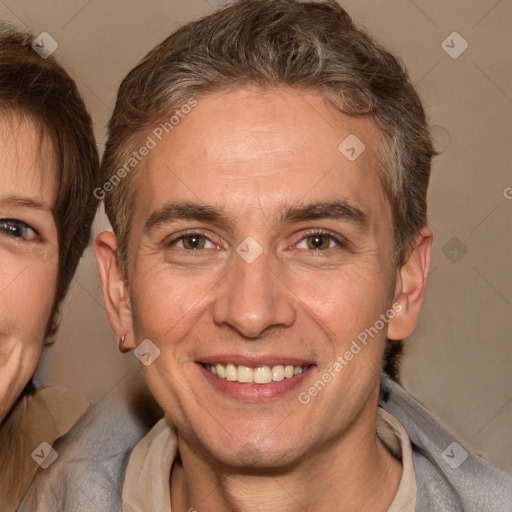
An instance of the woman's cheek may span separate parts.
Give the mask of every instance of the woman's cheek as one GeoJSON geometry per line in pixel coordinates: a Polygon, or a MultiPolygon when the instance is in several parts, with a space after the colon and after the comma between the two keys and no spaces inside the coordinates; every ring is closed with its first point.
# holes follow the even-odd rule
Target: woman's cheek
{"type": "Polygon", "coordinates": [[[57,279],[57,271],[56,262],[42,262],[38,260],[31,265],[20,277],[19,285],[13,291],[15,295],[13,306],[17,310],[13,313],[23,345],[23,366],[24,378],[27,382],[33,376],[40,359],[44,344],[46,332],[54,304],[57,279]]]}

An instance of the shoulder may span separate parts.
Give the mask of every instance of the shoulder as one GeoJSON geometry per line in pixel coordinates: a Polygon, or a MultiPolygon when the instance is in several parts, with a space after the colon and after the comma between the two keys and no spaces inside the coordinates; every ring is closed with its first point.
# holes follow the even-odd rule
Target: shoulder
{"type": "Polygon", "coordinates": [[[464,447],[449,430],[422,405],[399,385],[384,375],[382,382],[381,406],[398,419],[405,429],[410,439],[413,450],[413,457],[417,483],[417,508],[419,512],[430,510],[477,512],[489,510],[495,512],[510,512],[512,508],[512,475],[493,467],[485,460],[464,447]]]}
{"type": "Polygon", "coordinates": [[[32,486],[20,507],[19,512],[29,511],[33,512],[51,510],[71,510],[79,512],[89,510],[100,510],[104,512],[120,510],[121,504],[120,498],[127,462],[132,449],[149,429],[127,405],[117,403],[115,407],[106,404],[92,407],[69,433],[58,441],[54,447],[58,455],[56,461],[44,471],[39,471],[32,486]]]}

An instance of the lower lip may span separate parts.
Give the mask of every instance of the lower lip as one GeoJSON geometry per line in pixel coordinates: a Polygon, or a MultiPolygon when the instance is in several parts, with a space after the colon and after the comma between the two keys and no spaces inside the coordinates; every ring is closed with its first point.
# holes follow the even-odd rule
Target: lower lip
{"type": "Polygon", "coordinates": [[[271,382],[267,384],[260,384],[240,383],[236,381],[232,382],[214,375],[200,363],[197,363],[199,368],[211,384],[220,392],[233,398],[250,402],[268,401],[280,398],[284,396],[300,385],[313,369],[313,365],[308,366],[302,373],[291,378],[285,378],[284,380],[276,382],[271,382]]]}

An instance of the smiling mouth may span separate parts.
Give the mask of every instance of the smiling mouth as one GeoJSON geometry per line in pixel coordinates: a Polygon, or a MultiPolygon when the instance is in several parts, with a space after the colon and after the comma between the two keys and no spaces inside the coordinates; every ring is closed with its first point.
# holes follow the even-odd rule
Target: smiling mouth
{"type": "Polygon", "coordinates": [[[280,364],[272,366],[268,366],[264,365],[253,368],[247,366],[230,364],[208,364],[202,363],[203,367],[217,377],[232,382],[237,382],[243,384],[268,384],[272,382],[279,382],[300,375],[312,365],[301,366],[285,365],[280,364]]]}

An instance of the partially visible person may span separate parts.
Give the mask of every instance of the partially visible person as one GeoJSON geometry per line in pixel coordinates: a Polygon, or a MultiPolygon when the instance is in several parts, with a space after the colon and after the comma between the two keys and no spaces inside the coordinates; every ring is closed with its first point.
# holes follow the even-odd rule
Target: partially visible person
{"type": "Polygon", "coordinates": [[[88,408],[88,402],[82,397],[63,388],[53,386],[35,389],[32,379],[39,363],[45,342],[55,334],[58,327],[58,308],[66,293],[90,236],[90,229],[97,207],[93,191],[99,181],[99,160],[90,117],[71,77],[53,57],[43,59],[32,47],[33,37],[2,24],[0,28],[0,511],[5,512],[15,511],[29,488],[38,469],[50,463],[49,446],[70,429],[88,408]]]}

